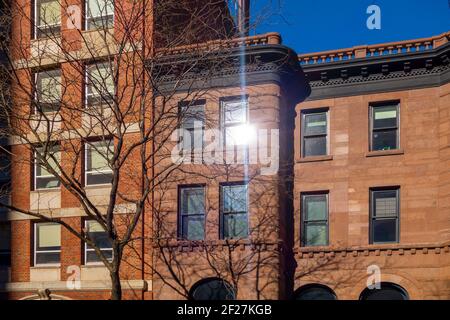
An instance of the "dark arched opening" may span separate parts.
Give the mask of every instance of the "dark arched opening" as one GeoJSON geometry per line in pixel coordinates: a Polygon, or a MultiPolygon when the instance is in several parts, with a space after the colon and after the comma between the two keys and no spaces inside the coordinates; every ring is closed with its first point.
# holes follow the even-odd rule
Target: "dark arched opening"
{"type": "Polygon", "coordinates": [[[209,279],[204,279],[198,282],[191,288],[189,296],[192,300],[235,300],[235,290],[233,286],[227,282],[219,278],[207,278],[209,279]]]}
{"type": "Polygon", "coordinates": [[[376,288],[372,289],[367,288],[362,292],[360,296],[360,300],[409,300],[409,297],[407,291],[398,285],[391,283],[382,282],[379,289],[376,288]]]}
{"type": "Polygon", "coordinates": [[[297,289],[294,295],[295,300],[337,300],[335,293],[328,287],[323,285],[317,284],[310,284],[304,286],[297,289]]]}

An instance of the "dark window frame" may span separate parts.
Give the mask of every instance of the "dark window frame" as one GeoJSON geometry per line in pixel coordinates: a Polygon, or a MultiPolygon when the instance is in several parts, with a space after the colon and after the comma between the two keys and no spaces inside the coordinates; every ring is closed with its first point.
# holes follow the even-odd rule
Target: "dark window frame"
{"type": "Polygon", "coordinates": [[[326,149],[325,154],[319,156],[326,156],[330,154],[330,143],[329,139],[330,127],[330,116],[329,107],[320,107],[322,108],[306,109],[301,111],[300,127],[301,129],[301,158],[315,157],[312,155],[306,155],[306,151],[305,149],[306,145],[305,140],[309,138],[325,137],[326,143],[326,149]],[[306,127],[306,116],[315,114],[325,114],[326,118],[326,134],[316,134],[306,135],[305,131],[306,127]]]}
{"type": "MultiPolygon", "coordinates": [[[[205,147],[205,130],[206,124],[205,126],[206,116],[206,100],[202,100],[198,100],[193,102],[184,102],[178,104],[178,117],[180,124],[179,128],[187,131],[190,133],[191,141],[190,140],[191,146],[190,154],[191,156],[191,161],[194,161],[196,157],[195,158],[196,153],[201,152],[201,159],[203,163],[203,151],[205,147]],[[203,107],[203,126],[200,128],[202,132],[202,146],[201,150],[195,149],[193,142],[195,142],[194,134],[196,127],[189,128],[184,126],[185,125],[184,121],[185,119],[183,115],[183,109],[192,107],[203,107]]],[[[178,139],[178,143],[182,142],[181,141],[181,134],[179,134],[178,139]]],[[[199,122],[201,121],[196,120],[199,122]]]]}
{"type": "Polygon", "coordinates": [[[388,130],[391,131],[396,131],[396,149],[388,149],[391,150],[399,150],[401,141],[400,138],[400,122],[401,114],[400,116],[401,106],[401,100],[387,100],[389,101],[373,102],[369,103],[369,151],[373,152],[374,151],[385,151],[383,150],[374,150],[374,132],[379,132],[388,130]],[[374,126],[375,116],[374,118],[376,108],[386,107],[391,106],[396,105],[396,115],[397,113],[396,122],[396,126],[377,128],[375,130],[374,126]]]}
{"type": "Polygon", "coordinates": [[[370,210],[369,219],[369,244],[379,244],[400,243],[400,209],[401,205],[400,194],[400,186],[390,186],[388,187],[376,187],[370,188],[369,193],[369,212],[370,210]],[[396,237],[395,241],[374,241],[374,220],[393,220],[393,217],[376,217],[375,212],[375,208],[374,193],[378,192],[382,192],[385,191],[396,191],[396,204],[397,214],[395,219],[396,221],[396,237]]]}
{"type": "Polygon", "coordinates": [[[247,239],[250,235],[250,230],[249,207],[250,209],[249,202],[249,191],[248,193],[249,183],[246,181],[241,181],[237,182],[228,182],[220,183],[219,188],[219,198],[220,208],[219,217],[220,215],[219,224],[219,236],[221,240],[228,239],[247,239]],[[246,211],[228,212],[224,212],[224,203],[223,188],[229,186],[245,186],[246,190],[246,204],[247,206],[246,211]],[[225,223],[224,224],[225,215],[243,214],[246,213],[247,223],[247,234],[245,238],[231,237],[225,237],[224,233],[224,229],[225,223]]]}
{"type": "Polygon", "coordinates": [[[206,190],[207,192],[206,184],[188,184],[184,185],[179,185],[178,188],[178,211],[177,235],[179,239],[189,241],[201,241],[206,239],[206,190]],[[203,214],[189,214],[183,213],[182,193],[182,189],[197,189],[199,188],[203,188],[204,204],[205,206],[203,214]],[[187,238],[183,233],[183,216],[203,216],[204,239],[198,240],[192,240],[187,238]]]}
{"type": "Polygon", "coordinates": [[[329,190],[320,190],[322,191],[306,192],[302,192],[300,201],[301,201],[300,205],[301,209],[301,234],[300,241],[302,247],[312,247],[329,246],[330,241],[329,240],[330,236],[329,235],[329,214],[330,216],[329,209],[329,190]],[[326,231],[326,244],[315,245],[311,245],[306,243],[306,227],[309,222],[306,218],[307,216],[306,207],[306,203],[305,198],[309,196],[326,196],[326,210],[327,208],[326,220],[317,220],[313,220],[310,222],[318,224],[319,222],[323,224],[324,221],[325,221],[326,231]]]}

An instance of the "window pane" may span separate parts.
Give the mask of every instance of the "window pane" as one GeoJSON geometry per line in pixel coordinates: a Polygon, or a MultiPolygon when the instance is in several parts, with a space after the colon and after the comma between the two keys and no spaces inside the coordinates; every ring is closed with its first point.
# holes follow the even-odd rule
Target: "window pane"
{"type": "Polygon", "coordinates": [[[397,130],[381,130],[383,131],[379,131],[373,132],[373,150],[377,151],[378,150],[393,150],[397,149],[397,130]]]}
{"type": "Polygon", "coordinates": [[[183,131],[183,149],[186,150],[202,150],[203,148],[203,139],[204,141],[203,133],[204,133],[203,129],[200,128],[196,130],[187,130],[183,131]]]}
{"type": "Polygon", "coordinates": [[[328,212],[327,203],[327,196],[325,195],[313,195],[311,196],[306,196],[304,197],[306,213],[306,220],[308,221],[319,220],[327,220],[327,215],[328,217],[327,210],[328,212]]]}
{"type": "Polygon", "coordinates": [[[111,171],[109,163],[114,155],[114,146],[112,140],[101,141],[92,143],[87,146],[87,171],[92,171],[96,172],[103,171],[111,171]]]}
{"type": "Polygon", "coordinates": [[[225,214],[223,220],[224,226],[223,234],[225,238],[246,238],[248,235],[248,223],[247,214],[225,214]]]}
{"type": "Polygon", "coordinates": [[[327,140],[326,136],[321,136],[323,137],[312,137],[304,138],[304,156],[315,156],[326,155],[327,153],[327,140]]]}
{"type": "Polygon", "coordinates": [[[60,70],[53,70],[55,71],[42,72],[37,75],[37,85],[39,102],[51,103],[55,103],[60,101],[61,97],[61,74],[60,70]]]}
{"type": "Polygon", "coordinates": [[[323,224],[306,224],[305,229],[305,245],[310,246],[314,246],[327,245],[327,226],[323,224]]]}
{"type": "Polygon", "coordinates": [[[114,13],[114,1],[110,0],[88,0],[87,6],[88,5],[87,11],[88,9],[88,15],[91,17],[98,17],[110,15],[114,13]]]}
{"type": "Polygon", "coordinates": [[[316,113],[312,114],[306,114],[305,117],[305,123],[304,134],[307,135],[322,135],[320,134],[326,135],[327,133],[327,114],[325,113],[316,113]]]}
{"type": "Polygon", "coordinates": [[[88,94],[95,96],[101,96],[107,99],[112,97],[110,95],[114,93],[114,83],[113,76],[111,72],[110,64],[98,64],[89,66],[88,71],[89,72],[87,80],[89,84],[88,89],[88,94]]]}
{"type": "Polygon", "coordinates": [[[247,185],[231,185],[222,187],[223,207],[224,212],[247,212],[247,185]]]}
{"type": "Polygon", "coordinates": [[[296,297],[296,300],[336,300],[336,297],[329,289],[321,287],[312,287],[301,290],[296,297]]]}
{"type": "Polygon", "coordinates": [[[53,177],[36,177],[36,184],[35,188],[38,189],[57,188],[60,186],[60,181],[56,178],[52,176],[53,177]]]}
{"type": "Polygon", "coordinates": [[[387,191],[374,191],[373,194],[375,203],[375,207],[374,216],[379,218],[380,217],[397,217],[397,191],[393,190],[387,191]]]}
{"type": "Polygon", "coordinates": [[[396,242],[397,240],[397,220],[395,219],[384,219],[382,220],[373,220],[373,242],[377,243],[378,242],[396,242]]]}
{"type": "Polygon", "coordinates": [[[104,173],[88,173],[86,176],[87,179],[86,184],[89,185],[104,184],[108,184],[112,182],[112,173],[110,172],[106,172],[104,173]]]}
{"type": "Polygon", "coordinates": [[[397,127],[397,107],[398,106],[395,105],[391,106],[375,107],[373,108],[374,112],[373,121],[374,121],[373,126],[374,129],[381,128],[393,127],[397,127]]]}
{"type": "Polygon", "coordinates": [[[243,101],[240,101],[236,102],[227,102],[223,104],[224,110],[223,114],[224,116],[224,124],[237,123],[242,123],[247,121],[247,102],[243,101]]]}
{"type": "Polygon", "coordinates": [[[59,224],[49,223],[43,224],[37,224],[37,242],[36,247],[40,250],[59,250],[61,243],[61,227],[59,224]]]}
{"type": "MultiPolygon", "coordinates": [[[[92,250],[88,250],[87,252],[86,250],[86,262],[88,263],[97,262],[101,262],[100,258],[99,257],[96,252],[92,250]]],[[[102,250],[103,255],[109,260],[112,260],[112,250],[102,250]]]]}
{"type": "Polygon", "coordinates": [[[87,221],[86,223],[87,227],[87,231],[91,240],[95,243],[97,247],[104,249],[105,248],[112,248],[111,240],[108,238],[107,234],[101,226],[97,221],[87,221]]]}
{"type": "Polygon", "coordinates": [[[183,214],[202,214],[205,212],[204,195],[204,188],[202,187],[200,188],[184,188],[181,190],[182,202],[182,206],[181,206],[183,214]]]}
{"type": "Polygon", "coordinates": [[[35,264],[56,264],[60,263],[60,252],[37,252],[36,255],[36,259],[35,264]]]}
{"type": "Polygon", "coordinates": [[[192,129],[196,127],[203,127],[205,119],[204,112],[204,106],[202,105],[191,105],[193,106],[183,107],[181,108],[182,126],[185,129],[192,129]]]}
{"type": "Polygon", "coordinates": [[[61,11],[61,7],[59,2],[55,0],[56,1],[41,1],[39,5],[39,24],[40,26],[44,26],[58,24],[60,23],[61,11]]]}
{"type": "Polygon", "coordinates": [[[182,236],[184,239],[193,240],[199,240],[204,239],[204,215],[201,215],[197,216],[182,216],[182,236]]]}

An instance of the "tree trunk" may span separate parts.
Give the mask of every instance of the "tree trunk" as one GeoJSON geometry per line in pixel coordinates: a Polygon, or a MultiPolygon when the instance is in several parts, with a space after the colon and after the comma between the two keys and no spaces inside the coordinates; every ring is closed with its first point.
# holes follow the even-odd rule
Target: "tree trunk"
{"type": "Polygon", "coordinates": [[[111,282],[112,286],[111,293],[111,300],[121,300],[122,298],[122,290],[120,281],[119,270],[115,270],[117,271],[110,272],[111,282]]]}

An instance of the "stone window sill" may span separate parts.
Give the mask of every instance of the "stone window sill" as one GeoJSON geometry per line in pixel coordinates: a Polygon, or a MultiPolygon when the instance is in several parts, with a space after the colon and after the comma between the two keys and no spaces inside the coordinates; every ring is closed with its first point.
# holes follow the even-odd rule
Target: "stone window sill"
{"type": "Polygon", "coordinates": [[[404,150],[402,149],[397,149],[395,150],[390,150],[372,151],[368,152],[364,155],[367,157],[372,157],[387,156],[398,155],[402,155],[404,154],[404,150]]]}
{"type": "Polygon", "coordinates": [[[324,156],[317,156],[305,157],[298,160],[298,161],[296,162],[301,163],[318,162],[329,161],[333,160],[333,156],[331,155],[326,155],[324,156]]]}

